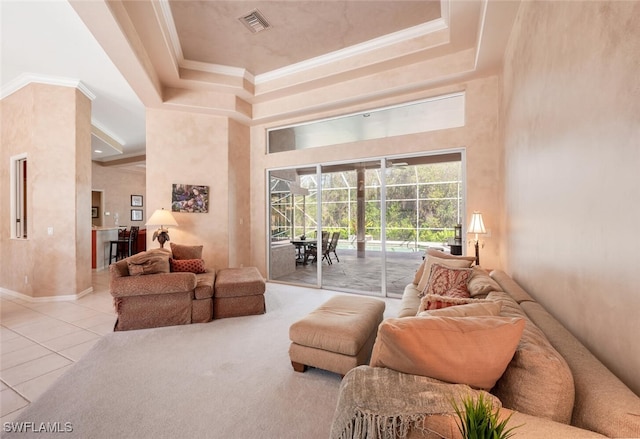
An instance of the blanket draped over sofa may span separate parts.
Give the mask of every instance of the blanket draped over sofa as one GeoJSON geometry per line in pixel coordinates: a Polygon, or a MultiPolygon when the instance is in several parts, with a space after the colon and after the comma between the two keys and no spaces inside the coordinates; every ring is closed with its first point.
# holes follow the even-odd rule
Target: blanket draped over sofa
{"type": "Polygon", "coordinates": [[[440,415],[456,416],[452,404],[453,400],[460,406],[460,398],[469,395],[475,397],[480,394],[484,394],[485,399],[490,400],[495,408],[501,407],[500,401],[492,395],[462,384],[448,384],[432,378],[400,373],[384,368],[372,368],[368,366],[361,366],[351,370],[344,378],[332,428],[331,437],[338,439],[356,438],[379,439],[405,438],[411,429],[423,429],[425,416],[440,415]]]}

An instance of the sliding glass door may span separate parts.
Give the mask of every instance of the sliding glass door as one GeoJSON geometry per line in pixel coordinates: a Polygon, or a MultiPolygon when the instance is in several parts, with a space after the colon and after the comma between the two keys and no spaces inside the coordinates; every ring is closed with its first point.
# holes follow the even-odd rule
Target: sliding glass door
{"type": "Polygon", "coordinates": [[[407,284],[411,282],[427,247],[447,251],[456,225],[460,224],[464,210],[463,151],[443,154],[375,159],[366,161],[339,163],[269,171],[269,280],[372,295],[400,296],[407,284]]]}

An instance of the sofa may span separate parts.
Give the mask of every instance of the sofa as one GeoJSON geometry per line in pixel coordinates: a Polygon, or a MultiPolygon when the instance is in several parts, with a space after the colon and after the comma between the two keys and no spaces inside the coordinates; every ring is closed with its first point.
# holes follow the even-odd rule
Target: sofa
{"type": "Polygon", "coordinates": [[[213,299],[216,270],[206,269],[201,257],[203,246],[185,246],[172,243],[171,249],[155,249],[140,253],[116,262],[110,265],[110,291],[114,299],[114,305],[118,316],[114,329],[118,331],[207,322],[213,319],[213,299]]]}
{"type": "MultiPolygon", "coordinates": [[[[331,432],[331,438],[460,438],[451,402],[466,397],[488,396],[503,418],[511,416],[508,426],[515,427],[514,438],[537,438],[640,437],[640,399],[596,358],[589,350],[515,281],[500,269],[488,273],[479,267],[449,268],[450,273],[466,271],[470,273],[466,285],[470,297],[444,299],[428,293],[423,269],[432,261],[431,276],[436,268],[444,270],[438,261],[455,258],[430,250],[413,283],[405,287],[399,317],[385,320],[380,325],[370,364],[353,369],[342,380],[331,432]],[[467,327],[474,326],[473,331],[482,326],[479,338],[465,345],[471,331],[467,327]],[[491,371],[492,361],[504,363],[491,371]],[[495,381],[486,381],[486,373],[494,375],[495,381]],[[455,334],[442,334],[455,325],[455,334]],[[500,324],[501,335],[493,335],[500,324]],[[481,307],[485,311],[475,315],[481,307]]],[[[459,258],[455,263],[464,265],[459,258]]]]}

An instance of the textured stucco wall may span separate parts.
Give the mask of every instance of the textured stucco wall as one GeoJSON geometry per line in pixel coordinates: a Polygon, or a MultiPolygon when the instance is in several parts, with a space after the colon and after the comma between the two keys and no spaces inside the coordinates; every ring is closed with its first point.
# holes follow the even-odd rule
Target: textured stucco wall
{"type": "Polygon", "coordinates": [[[640,246],[637,230],[637,219],[640,215],[640,81],[640,2],[523,2],[510,39],[505,59],[503,100],[505,155],[505,213],[506,237],[505,268],[535,297],[575,334],[614,372],[640,395],[640,344],[637,339],[640,329],[640,297],[637,280],[637,251],[640,246]]]}
{"type": "MultiPolygon", "coordinates": [[[[188,245],[203,245],[203,258],[208,268],[223,268],[229,266],[229,149],[228,120],[224,117],[148,108],[146,120],[146,160],[147,164],[146,181],[146,221],[156,209],[164,208],[170,211],[172,184],[209,185],[209,213],[186,213],[172,212],[179,226],[170,228],[169,233],[171,242],[188,245]]],[[[147,248],[158,248],[158,243],[151,240],[156,227],[148,227],[147,240],[147,248]]]]}
{"type": "Polygon", "coordinates": [[[2,261],[12,261],[0,264],[0,288],[35,298],[79,295],[91,289],[91,243],[90,186],[91,176],[90,151],[90,124],[91,104],[87,97],[74,88],[37,84],[30,84],[2,100],[2,186],[3,193],[0,223],[2,261]],[[9,157],[23,153],[27,153],[28,240],[10,240],[9,189],[9,157]],[[49,236],[48,228],[54,231],[49,236]]]}

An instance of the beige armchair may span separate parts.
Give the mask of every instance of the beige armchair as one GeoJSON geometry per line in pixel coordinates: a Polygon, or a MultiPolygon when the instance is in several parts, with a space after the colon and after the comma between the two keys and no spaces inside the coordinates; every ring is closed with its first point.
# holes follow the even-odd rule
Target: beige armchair
{"type": "Polygon", "coordinates": [[[213,316],[213,290],[215,279],[215,271],[197,274],[190,272],[169,272],[169,258],[172,254],[166,250],[156,249],[129,257],[110,265],[110,289],[118,317],[114,330],[117,331],[206,322],[211,321],[213,316]]]}

